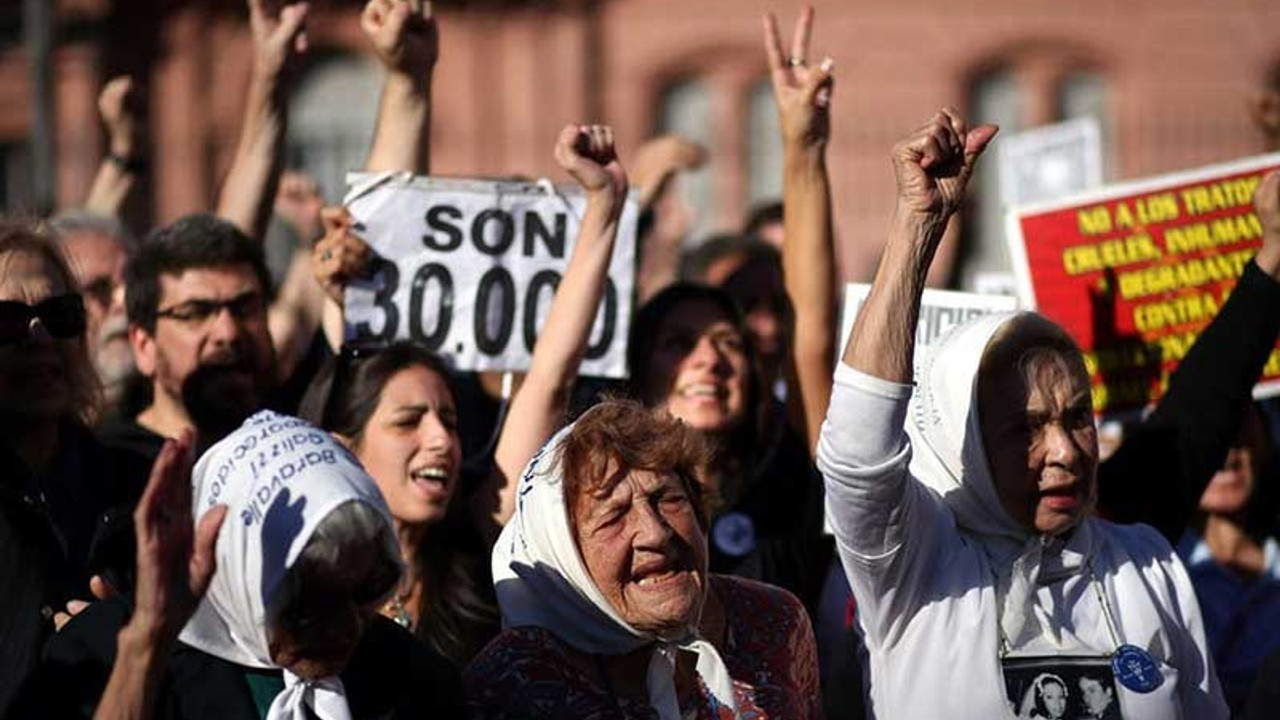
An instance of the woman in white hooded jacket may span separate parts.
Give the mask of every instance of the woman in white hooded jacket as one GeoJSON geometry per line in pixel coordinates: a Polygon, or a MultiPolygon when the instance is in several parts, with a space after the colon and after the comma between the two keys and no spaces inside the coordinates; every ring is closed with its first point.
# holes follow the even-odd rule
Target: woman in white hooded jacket
{"type": "Polygon", "coordinates": [[[832,400],[819,442],[819,466],[826,479],[828,511],[856,601],[870,661],[871,712],[878,718],[1012,718],[1033,679],[1049,669],[1067,682],[1067,717],[1087,712],[1085,687],[1101,675],[1126,720],[1227,717],[1206,649],[1203,625],[1189,579],[1168,543],[1150,527],[1114,525],[1092,517],[1098,454],[1087,375],[1080,352],[1059,326],[1031,313],[992,315],[956,329],[921,362],[914,394],[912,383],[915,329],[925,277],[949,218],[958,207],[977,158],[997,131],[992,125],[968,129],[957,113],[947,108],[893,149],[899,199],[884,256],[835,377],[832,400]]]}

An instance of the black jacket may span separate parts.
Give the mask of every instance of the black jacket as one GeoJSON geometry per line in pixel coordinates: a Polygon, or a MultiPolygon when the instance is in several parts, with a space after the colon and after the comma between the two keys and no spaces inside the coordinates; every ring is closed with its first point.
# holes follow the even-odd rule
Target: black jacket
{"type": "MultiPolygon", "coordinates": [[[[378,615],[368,627],[341,677],[354,720],[409,720],[462,718],[463,708],[459,674],[453,665],[394,623],[378,615]]],[[[77,616],[48,644],[42,664],[28,682],[11,711],[9,720],[70,720],[91,718],[108,678],[116,653],[116,635],[127,621],[131,609],[123,599],[97,602],[77,616]]],[[[154,715],[155,720],[260,720],[243,667],[181,644],[170,656],[154,715]]]]}

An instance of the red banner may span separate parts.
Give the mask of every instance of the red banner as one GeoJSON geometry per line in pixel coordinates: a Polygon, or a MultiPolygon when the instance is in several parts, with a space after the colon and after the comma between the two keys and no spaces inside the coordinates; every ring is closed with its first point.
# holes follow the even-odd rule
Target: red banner
{"type": "MultiPolygon", "coordinates": [[[[1158,399],[1169,376],[1230,293],[1242,271],[1261,244],[1262,229],[1252,207],[1253,192],[1266,172],[1280,167],[1280,155],[1271,155],[1106,188],[1066,200],[1011,210],[1007,220],[1008,237],[1023,303],[1062,325],[1083,349],[1091,376],[1095,411],[1114,416],[1137,410],[1158,399]]],[[[1280,351],[1273,351],[1255,393],[1259,396],[1280,393],[1280,351]]]]}

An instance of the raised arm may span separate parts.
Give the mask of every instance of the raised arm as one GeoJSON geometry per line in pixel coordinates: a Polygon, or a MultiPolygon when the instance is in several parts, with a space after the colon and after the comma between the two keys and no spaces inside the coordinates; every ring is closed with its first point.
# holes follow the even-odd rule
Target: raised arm
{"type": "Polygon", "coordinates": [[[99,113],[107,133],[108,151],[100,165],[84,204],[85,209],[108,217],[117,217],[144,166],[142,158],[143,119],[139,94],[129,76],[118,76],[107,82],[98,98],[99,113]]]}
{"type": "Polygon", "coordinates": [[[217,205],[217,214],[235,225],[250,237],[262,241],[274,201],[282,164],[283,146],[287,123],[287,78],[307,44],[304,20],[309,9],[306,2],[280,2],[272,0],[248,0],[250,24],[254,55],[241,133],[231,168],[221,190],[217,205]]]}
{"type": "Polygon", "coordinates": [[[818,434],[829,403],[835,358],[837,278],[826,153],[830,132],[830,105],[833,80],[831,73],[832,61],[826,58],[816,67],[809,67],[807,59],[814,14],[812,7],[805,7],[796,23],[789,57],[784,57],[776,19],[771,13],[764,18],[764,43],[783,141],[784,237],[782,255],[786,289],[796,312],[792,356],[795,377],[794,390],[788,397],[788,404],[799,403],[799,412],[789,412],[790,417],[803,417],[803,427],[799,427],[812,454],[816,452],[818,434]]]}
{"type": "Polygon", "coordinates": [[[430,136],[432,72],[438,57],[438,33],[430,2],[419,0],[371,0],[365,6],[361,19],[362,28],[371,41],[387,73],[380,101],[374,139],[365,167],[370,172],[405,171],[424,176],[430,172],[430,136]]]}
{"type": "Polygon", "coordinates": [[[898,188],[897,203],[886,247],[869,295],[858,317],[842,358],[853,370],[904,385],[912,383],[915,331],[921,298],[928,270],[951,215],[959,208],[976,160],[997,131],[996,126],[984,125],[969,130],[957,112],[948,108],[936,114],[931,120],[894,148],[893,162],[898,188]]]}
{"type": "Polygon", "coordinates": [[[533,454],[564,423],[569,400],[603,293],[628,186],[627,176],[616,155],[612,130],[606,126],[568,126],[561,132],[555,150],[556,161],[589,195],[574,249],[533,352],[532,363],[524,381],[513,399],[496,447],[490,492],[477,493],[476,512],[482,527],[488,527],[492,541],[514,511],[516,481],[533,454]]]}

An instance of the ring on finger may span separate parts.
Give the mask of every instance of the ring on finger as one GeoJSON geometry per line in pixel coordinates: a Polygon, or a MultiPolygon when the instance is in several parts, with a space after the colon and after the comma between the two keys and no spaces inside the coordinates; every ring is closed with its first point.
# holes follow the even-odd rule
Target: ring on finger
{"type": "Polygon", "coordinates": [[[805,61],[803,57],[795,56],[790,56],[787,61],[790,67],[797,67],[805,65],[805,61]]]}
{"type": "Polygon", "coordinates": [[[332,250],[327,250],[322,253],[321,258],[322,261],[328,261],[332,259],[333,255],[332,250]]]}

